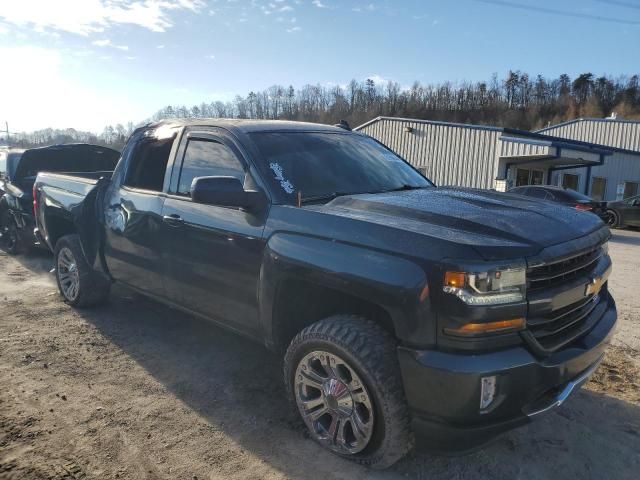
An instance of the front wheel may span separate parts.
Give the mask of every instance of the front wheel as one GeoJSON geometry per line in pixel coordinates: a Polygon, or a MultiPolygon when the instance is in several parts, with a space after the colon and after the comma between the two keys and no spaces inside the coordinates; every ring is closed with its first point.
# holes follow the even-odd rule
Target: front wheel
{"type": "Polygon", "coordinates": [[[341,456],[375,468],[386,468],[402,458],[413,446],[413,437],[409,424],[409,416],[396,355],[395,343],[390,335],[376,323],[360,317],[339,315],[314,323],[300,332],[291,343],[287,351],[284,364],[286,384],[291,398],[295,403],[313,439],[324,447],[341,456]]]}
{"type": "Polygon", "coordinates": [[[78,235],[73,234],[65,236],[58,240],[54,253],[56,278],[59,290],[65,301],[75,307],[89,307],[103,303],[107,299],[110,289],[110,283],[95,272],[87,262],[78,235]]]}

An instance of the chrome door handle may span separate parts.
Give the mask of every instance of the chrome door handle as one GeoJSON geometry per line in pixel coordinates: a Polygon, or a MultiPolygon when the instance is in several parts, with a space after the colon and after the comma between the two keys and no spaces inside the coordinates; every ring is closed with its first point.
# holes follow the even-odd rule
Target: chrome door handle
{"type": "Polygon", "coordinates": [[[163,222],[171,226],[178,226],[183,225],[184,221],[179,215],[173,214],[171,215],[167,215],[163,216],[163,222]]]}

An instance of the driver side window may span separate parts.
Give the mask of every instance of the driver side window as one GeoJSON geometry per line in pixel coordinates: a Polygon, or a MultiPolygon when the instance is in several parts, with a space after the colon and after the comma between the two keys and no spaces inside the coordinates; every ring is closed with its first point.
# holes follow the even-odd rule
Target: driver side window
{"type": "Polygon", "coordinates": [[[237,178],[244,184],[245,172],[243,166],[233,151],[225,145],[219,142],[211,140],[194,139],[189,141],[184,155],[177,192],[178,195],[186,196],[190,196],[190,190],[193,179],[197,177],[214,176],[231,176],[237,178]]]}

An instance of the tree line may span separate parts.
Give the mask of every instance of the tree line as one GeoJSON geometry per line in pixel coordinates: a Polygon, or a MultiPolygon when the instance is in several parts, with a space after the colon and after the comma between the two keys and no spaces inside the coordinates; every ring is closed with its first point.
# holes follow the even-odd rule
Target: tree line
{"type": "Polygon", "coordinates": [[[72,128],[62,129],[47,128],[27,133],[16,133],[10,134],[8,140],[5,133],[0,132],[0,145],[7,144],[13,147],[24,148],[36,147],[59,144],[78,143],[87,143],[100,145],[121,150],[130,135],[136,127],[132,122],[128,122],[126,126],[119,124],[105,127],[102,133],[97,134],[72,128]]]}
{"type": "Polygon", "coordinates": [[[572,79],[567,73],[550,79],[540,75],[533,77],[522,71],[510,71],[505,78],[500,80],[495,73],[489,81],[430,84],[415,83],[408,89],[393,81],[377,84],[372,78],[361,82],[354,80],[343,86],[306,85],[299,89],[276,85],[260,92],[250,92],[245,96],[237,96],[230,102],[217,101],[190,106],[168,106],[156,112],[152,119],[206,117],[298,120],[331,124],[345,119],[354,127],[378,116],[393,116],[464,123],[483,124],[533,130],[578,117],[603,117],[615,112],[623,118],[640,118],[640,88],[638,75],[615,77],[583,73],[572,79]]]}
{"type": "MultiPolygon", "coordinates": [[[[603,117],[615,112],[619,118],[640,119],[640,75],[613,77],[583,73],[573,78],[565,73],[554,79],[539,75],[531,76],[525,72],[511,70],[502,80],[495,73],[488,81],[429,84],[415,83],[406,89],[394,81],[376,83],[372,78],[361,82],[354,80],[343,86],[306,85],[298,89],[277,85],[258,92],[251,91],[245,96],[238,95],[231,102],[215,101],[191,106],[181,105],[164,107],[146,121],[172,118],[238,118],[295,120],[331,124],[345,119],[354,127],[380,115],[465,123],[491,125],[533,130],[579,117],[603,117]]],[[[74,142],[96,143],[120,149],[135,127],[130,121],[127,125],[107,126],[100,135],[72,129],[48,129],[11,136],[11,143],[25,147],[74,142]]]]}

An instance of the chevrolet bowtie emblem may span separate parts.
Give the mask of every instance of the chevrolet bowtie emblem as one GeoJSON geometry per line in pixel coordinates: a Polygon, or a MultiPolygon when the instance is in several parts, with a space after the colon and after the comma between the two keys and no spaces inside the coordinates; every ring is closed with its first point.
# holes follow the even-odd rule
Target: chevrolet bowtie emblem
{"type": "Polygon", "coordinates": [[[586,285],[584,296],[588,296],[597,294],[600,290],[605,280],[602,276],[599,276],[594,278],[586,285]]]}

